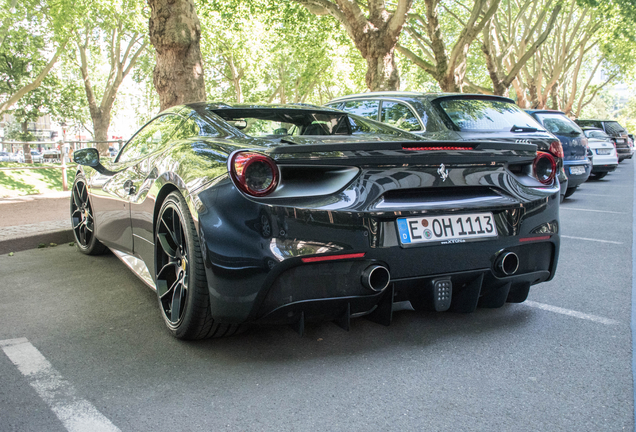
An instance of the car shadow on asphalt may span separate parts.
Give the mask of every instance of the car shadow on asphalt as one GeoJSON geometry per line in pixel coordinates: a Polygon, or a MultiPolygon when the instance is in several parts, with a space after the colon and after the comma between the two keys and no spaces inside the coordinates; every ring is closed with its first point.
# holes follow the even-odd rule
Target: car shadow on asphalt
{"type": "Polygon", "coordinates": [[[311,360],[322,358],[357,355],[365,355],[401,347],[420,348],[429,348],[439,343],[447,344],[451,340],[458,343],[474,343],[475,338],[493,337],[523,332],[523,328],[539,318],[533,309],[520,305],[508,304],[499,309],[479,309],[471,314],[417,312],[413,311],[401,311],[394,313],[392,324],[388,327],[377,324],[363,318],[352,320],[350,330],[347,332],[330,322],[307,323],[303,337],[287,326],[252,326],[243,334],[223,339],[214,339],[188,343],[187,349],[196,351],[199,356],[223,357],[242,361],[263,362],[281,362],[311,360]]]}

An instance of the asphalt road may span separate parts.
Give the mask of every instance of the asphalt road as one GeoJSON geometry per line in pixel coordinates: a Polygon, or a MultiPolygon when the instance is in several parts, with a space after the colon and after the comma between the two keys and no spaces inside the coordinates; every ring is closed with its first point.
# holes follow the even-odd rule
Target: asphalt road
{"type": "Polygon", "coordinates": [[[331,323],[309,324],[303,339],[287,327],[257,328],[237,337],[192,343],[176,341],[165,331],[153,293],[113,256],[86,257],[67,245],[0,256],[0,431],[63,431],[67,430],[176,431],[432,430],[455,431],[614,431],[634,429],[631,320],[634,164],[629,160],[602,181],[588,182],[562,205],[561,222],[563,238],[558,273],[553,281],[533,287],[528,302],[469,314],[397,312],[389,328],[358,318],[347,333],[331,323]],[[78,419],[93,423],[90,428],[72,422],[78,419]]]}

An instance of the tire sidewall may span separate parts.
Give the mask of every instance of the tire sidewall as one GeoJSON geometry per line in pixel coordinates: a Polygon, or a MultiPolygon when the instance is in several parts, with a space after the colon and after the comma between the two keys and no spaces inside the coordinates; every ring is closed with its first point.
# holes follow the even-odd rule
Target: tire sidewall
{"type": "MultiPolygon", "coordinates": [[[[89,255],[94,254],[99,244],[97,239],[95,235],[95,226],[96,228],[94,209],[91,203],[91,208],[93,211],[93,232],[91,236],[91,239],[87,245],[85,246],[82,245],[80,240],[77,236],[76,230],[72,226],[73,235],[77,248],[83,253],[89,255]]],[[[75,190],[77,184],[81,182],[87,189],[87,182],[84,176],[80,175],[77,175],[73,184],[71,193],[75,190]]],[[[70,206],[69,205],[71,216],[71,224],[73,223],[72,219],[73,207],[73,196],[71,195],[70,206]]],[[[88,196],[88,188],[87,191],[87,199],[90,203],[90,196],[88,196]]]]}
{"type": "MultiPolygon", "coordinates": [[[[195,266],[202,264],[197,261],[196,248],[195,250],[196,233],[192,226],[192,219],[184,199],[179,193],[173,192],[167,196],[163,203],[156,222],[155,223],[155,245],[158,241],[157,236],[157,225],[161,219],[161,216],[168,207],[171,207],[177,211],[182,224],[183,233],[186,239],[186,245],[188,257],[188,268],[187,266],[188,278],[186,300],[182,318],[177,324],[173,324],[166,315],[158,295],[157,298],[161,314],[168,329],[175,337],[182,338],[190,328],[194,317],[193,310],[194,292],[197,288],[197,284],[195,266]]],[[[155,268],[157,261],[157,251],[155,246],[155,268]]],[[[158,272],[157,267],[154,272],[158,272]]]]}

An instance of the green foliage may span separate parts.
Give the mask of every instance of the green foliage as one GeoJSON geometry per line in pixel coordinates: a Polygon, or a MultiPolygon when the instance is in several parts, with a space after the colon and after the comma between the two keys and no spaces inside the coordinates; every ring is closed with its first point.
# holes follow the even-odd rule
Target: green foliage
{"type": "Polygon", "coordinates": [[[283,3],[270,0],[260,0],[249,2],[237,1],[206,0],[200,2],[199,15],[203,29],[201,46],[206,68],[207,93],[210,100],[235,101],[239,99],[248,102],[267,102],[271,101],[323,103],[336,96],[364,89],[365,63],[338,22],[329,17],[317,17],[298,4],[290,2],[283,3]]]}

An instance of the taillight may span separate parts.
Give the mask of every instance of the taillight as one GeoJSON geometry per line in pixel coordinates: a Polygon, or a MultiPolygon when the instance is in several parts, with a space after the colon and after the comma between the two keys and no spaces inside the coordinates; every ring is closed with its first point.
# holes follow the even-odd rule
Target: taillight
{"type": "Polygon", "coordinates": [[[561,142],[559,141],[552,141],[550,145],[549,152],[556,157],[560,158],[564,158],[564,154],[561,142]]]}
{"type": "Polygon", "coordinates": [[[535,176],[541,183],[547,185],[552,183],[556,175],[557,169],[556,162],[552,154],[545,152],[537,152],[537,155],[534,160],[533,164],[533,168],[535,176]]]}
{"type": "Polygon", "coordinates": [[[278,184],[279,176],[279,171],[275,162],[267,156],[258,153],[246,152],[237,152],[233,156],[230,162],[230,173],[235,184],[241,190],[249,195],[260,197],[265,196],[274,191],[278,184]]]}

